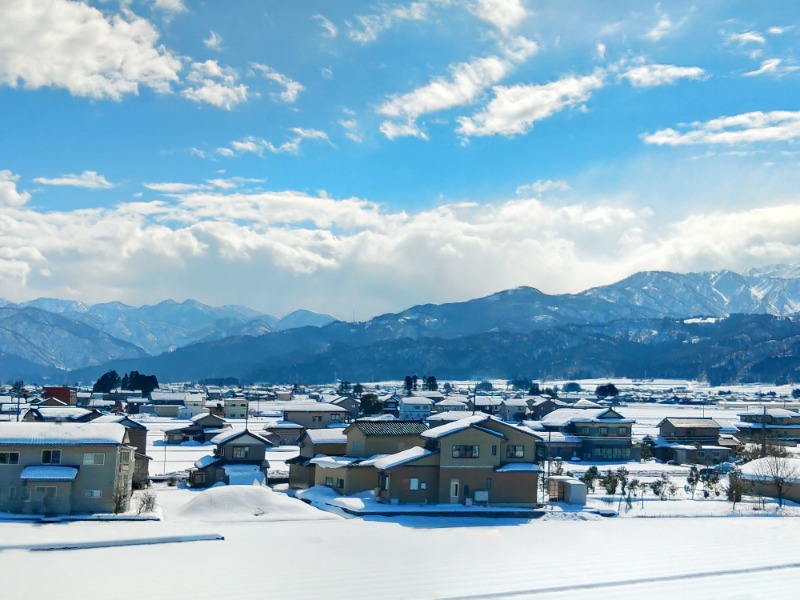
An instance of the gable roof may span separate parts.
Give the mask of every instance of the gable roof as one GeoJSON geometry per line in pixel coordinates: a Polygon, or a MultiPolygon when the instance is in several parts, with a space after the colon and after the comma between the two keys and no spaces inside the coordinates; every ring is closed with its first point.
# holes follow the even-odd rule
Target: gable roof
{"type": "Polygon", "coordinates": [[[359,419],[350,424],[344,431],[346,433],[354,428],[357,429],[365,435],[419,435],[428,430],[426,425],[418,421],[401,421],[397,420],[387,421],[361,420],[359,419]]]}
{"type": "Polygon", "coordinates": [[[311,429],[305,431],[304,437],[308,439],[313,444],[346,444],[347,438],[342,429],[311,429]]]}
{"type": "Polygon", "coordinates": [[[282,409],[283,413],[292,412],[321,412],[344,413],[349,412],[343,407],[328,403],[312,402],[304,402],[302,403],[287,403],[282,409]]]}
{"type": "Polygon", "coordinates": [[[384,456],[374,462],[374,466],[379,470],[388,470],[433,454],[434,453],[421,447],[417,446],[402,451],[394,454],[384,456]]]}
{"type": "Polygon", "coordinates": [[[103,415],[93,420],[94,423],[118,423],[128,428],[134,429],[147,430],[147,427],[129,418],[129,416],[122,414],[106,414],[108,415],[103,415]]]}
{"type": "Polygon", "coordinates": [[[480,414],[468,417],[430,429],[422,433],[422,437],[429,439],[438,439],[469,428],[485,421],[491,417],[485,414],[480,414]]]}
{"type": "Polygon", "coordinates": [[[227,443],[243,436],[249,436],[267,445],[272,446],[273,444],[265,438],[246,429],[242,430],[226,431],[217,435],[209,441],[214,444],[219,445],[227,443]]]}
{"type": "Polygon", "coordinates": [[[667,417],[658,422],[658,427],[661,427],[665,423],[671,423],[674,427],[685,428],[710,428],[721,429],[721,425],[711,418],[691,418],[667,417]]]}

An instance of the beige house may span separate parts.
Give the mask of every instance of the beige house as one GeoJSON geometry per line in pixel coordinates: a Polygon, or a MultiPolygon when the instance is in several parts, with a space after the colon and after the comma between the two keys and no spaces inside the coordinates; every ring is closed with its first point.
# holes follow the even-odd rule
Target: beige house
{"type": "Polygon", "coordinates": [[[307,429],[322,429],[331,426],[339,426],[346,423],[350,420],[350,414],[346,408],[327,403],[309,402],[293,403],[287,406],[283,410],[283,420],[296,423],[307,429]]]}
{"type": "Polygon", "coordinates": [[[426,425],[416,421],[380,420],[361,419],[353,422],[343,430],[347,438],[347,446],[346,455],[356,457],[369,457],[380,454],[392,454],[406,449],[413,446],[422,446],[424,442],[419,435],[428,429],[426,425]]]}
{"type": "Polygon", "coordinates": [[[118,423],[125,427],[128,433],[129,438],[129,442],[135,449],[135,464],[132,481],[134,489],[140,489],[149,485],[149,464],[152,458],[146,454],[147,444],[147,428],[143,425],[131,419],[126,415],[109,414],[97,418],[92,422],[99,423],[118,423]]]}
{"type": "Polygon", "coordinates": [[[343,456],[346,452],[347,438],[341,429],[311,429],[305,431],[301,436],[298,443],[299,447],[299,455],[286,461],[289,466],[289,487],[303,489],[315,486],[316,465],[310,461],[318,456],[343,456]]]}
{"type": "Polygon", "coordinates": [[[165,440],[167,444],[178,444],[189,441],[196,441],[202,443],[209,442],[215,437],[231,428],[231,425],[222,417],[207,412],[191,417],[190,422],[187,426],[175,429],[165,431],[165,440]]]}
{"type": "Polygon", "coordinates": [[[476,415],[431,429],[420,435],[426,442],[425,448],[412,448],[377,460],[375,466],[379,473],[379,499],[393,503],[425,502],[471,504],[476,503],[497,505],[535,506],[537,502],[537,487],[539,468],[534,462],[535,452],[535,438],[529,429],[502,422],[487,415],[476,415]]]}
{"type": "Polygon", "coordinates": [[[33,514],[60,514],[122,511],[127,510],[131,493],[134,464],[134,448],[130,445],[127,430],[119,423],[46,423],[0,422],[0,511],[33,514]]]}

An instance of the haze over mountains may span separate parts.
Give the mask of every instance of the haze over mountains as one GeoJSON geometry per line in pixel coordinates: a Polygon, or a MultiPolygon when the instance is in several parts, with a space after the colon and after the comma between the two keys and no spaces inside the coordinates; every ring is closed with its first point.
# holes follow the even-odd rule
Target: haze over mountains
{"type": "Polygon", "coordinates": [[[211,377],[235,377],[249,381],[326,382],[342,377],[351,381],[401,377],[409,372],[434,373],[438,377],[594,377],[606,375],[704,377],[722,382],[758,378],[799,380],[800,320],[795,319],[800,308],[800,267],[779,265],[738,274],[728,271],[696,273],[642,272],[616,283],[575,294],[549,295],[525,286],[465,302],[416,306],[401,313],[381,315],[363,323],[338,322],[329,316],[301,310],[280,319],[239,306],[210,307],[194,301],[165,301],[154,306],[132,307],[118,302],[88,306],[76,302],[46,299],[0,307],[0,376],[89,382],[110,368],[154,373],[162,380],[193,380],[211,377]]]}

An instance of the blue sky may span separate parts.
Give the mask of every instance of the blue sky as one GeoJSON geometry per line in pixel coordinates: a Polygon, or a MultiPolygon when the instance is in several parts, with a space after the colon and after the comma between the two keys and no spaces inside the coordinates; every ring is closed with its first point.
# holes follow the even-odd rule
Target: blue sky
{"type": "Polygon", "coordinates": [[[192,298],[211,304],[241,304],[279,315],[301,307],[359,319],[425,302],[459,301],[523,284],[551,293],[575,292],[649,269],[692,271],[800,262],[799,156],[800,120],[800,8],[789,2],[627,2],[623,1],[427,0],[392,2],[118,0],[7,0],[0,5],[0,296],[19,301],[47,295],[91,303],[116,300],[137,304],[192,298]]]}

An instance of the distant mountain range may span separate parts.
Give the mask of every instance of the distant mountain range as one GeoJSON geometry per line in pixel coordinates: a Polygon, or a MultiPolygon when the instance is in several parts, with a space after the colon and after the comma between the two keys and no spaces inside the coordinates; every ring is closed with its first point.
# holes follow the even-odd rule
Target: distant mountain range
{"type": "Polygon", "coordinates": [[[656,271],[638,273],[617,283],[574,294],[549,295],[525,286],[466,302],[416,306],[401,313],[381,315],[363,323],[338,322],[329,316],[299,311],[279,320],[236,305],[214,308],[192,301],[137,307],[116,303],[87,306],[73,302],[45,299],[0,308],[0,377],[13,378],[16,369],[55,380],[91,382],[108,369],[154,373],[164,382],[233,376],[245,381],[326,383],[337,378],[360,381],[401,377],[409,373],[434,374],[439,378],[528,376],[532,378],[625,376],[642,377],[705,377],[716,382],[763,380],[800,381],[800,267],[780,265],[738,273],[727,271],[680,274],[656,271]]]}

